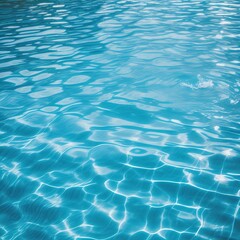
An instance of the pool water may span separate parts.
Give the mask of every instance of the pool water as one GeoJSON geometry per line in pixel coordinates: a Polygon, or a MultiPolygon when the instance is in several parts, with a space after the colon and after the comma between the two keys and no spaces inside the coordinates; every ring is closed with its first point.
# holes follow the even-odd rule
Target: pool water
{"type": "Polygon", "coordinates": [[[76,239],[149,240],[238,240],[240,235],[240,71],[240,4],[238,0],[149,0],[25,0],[1,0],[0,8],[0,238],[4,240],[66,240],[76,239]]]}

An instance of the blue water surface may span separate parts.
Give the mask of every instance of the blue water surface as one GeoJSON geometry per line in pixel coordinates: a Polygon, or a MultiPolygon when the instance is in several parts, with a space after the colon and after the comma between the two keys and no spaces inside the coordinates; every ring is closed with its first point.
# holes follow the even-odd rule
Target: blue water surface
{"type": "Polygon", "coordinates": [[[0,0],[0,9],[0,240],[91,240],[96,239],[125,240],[238,240],[240,235],[240,71],[240,0],[17,0],[0,0]]]}

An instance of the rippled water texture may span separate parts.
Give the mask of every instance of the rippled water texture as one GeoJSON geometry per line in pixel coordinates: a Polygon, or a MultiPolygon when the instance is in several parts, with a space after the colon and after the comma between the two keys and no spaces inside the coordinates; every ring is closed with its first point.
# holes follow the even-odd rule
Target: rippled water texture
{"type": "Polygon", "coordinates": [[[150,240],[238,240],[240,235],[240,107],[239,99],[240,79],[240,2],[236,0],[210,0],[206,1],[182,0],[27,0],[0,0],[0,142],[0,238],[4,240],[69,240],[73,239],[150,240]]]}

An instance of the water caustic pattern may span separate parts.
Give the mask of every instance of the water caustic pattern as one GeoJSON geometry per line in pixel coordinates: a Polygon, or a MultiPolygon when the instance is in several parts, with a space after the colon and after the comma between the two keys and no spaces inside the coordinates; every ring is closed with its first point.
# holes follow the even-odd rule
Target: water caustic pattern
{"type": "Polygon", "coordinates": [[[1,121],[0,130],[0,238],[4,240],[49,240],[93,239],[134,240],[205,240],[238,240],[240,235],[240,120],[239,98],[240,76],[239,67],[240,33],[239,0],[210,0],[206,1],[174,0],[70,0],[1,0],[0,5],[0,117],[1,121]]]}

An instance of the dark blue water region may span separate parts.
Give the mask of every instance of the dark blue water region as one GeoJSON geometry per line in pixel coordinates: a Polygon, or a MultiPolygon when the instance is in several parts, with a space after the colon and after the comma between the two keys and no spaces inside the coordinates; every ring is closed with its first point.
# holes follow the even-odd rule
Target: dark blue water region
{"type": "Polygon", "coordinates": [[[118,0],[0,0],[0,239],[5,240],[203,240],[239,240],[240,232],[240,66],[240,2],[236,0],[118,0]]]}

